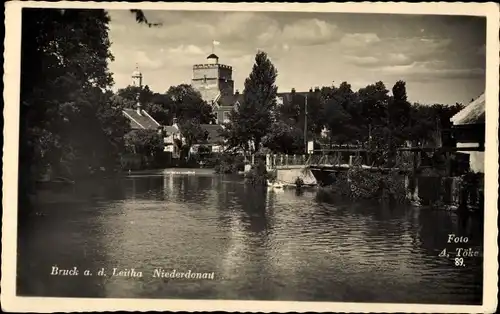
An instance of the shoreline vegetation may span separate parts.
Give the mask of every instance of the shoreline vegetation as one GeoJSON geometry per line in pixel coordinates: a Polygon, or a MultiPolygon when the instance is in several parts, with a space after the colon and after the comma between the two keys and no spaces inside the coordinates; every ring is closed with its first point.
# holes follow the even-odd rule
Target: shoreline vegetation
{"type": "MultiPolygon", "coordinates": [[[[407,99],[406,82],[398,81],[389,89],[381,80],[356,90],[347,82],[296,92],[293,88],[284,102],[275,83],[279,72],[265,51],[258,51],[245,82],[239,106],[230,111],[220,136],[219,147],[224,146],[224,152],[203,155],[190,154],[193,145],[206,145],[208,140],[199,125],[216,123],[214,110],[190,84],[180,84],[160,93],[152,91],[148,86],[128,86],[112,91],[113,77],[108,64],[113,58],[108,31],[110,16],[106,10],[70,10],[29,8],[23,11],[22,27],[23,49],[21,61],[20,129],[18,201],[21,205],[32,194],[37,192],[39,182],[61,177],[62,184],[118,176],[127,171],[174,167],[197,168],[202,160],[204,167],[213,168],[217,174],[230,174],[244,172],[250,167],[244,179],[256,186],[263,186],[275,180],[276,174],[267,172],[262,160],[258,160],[251,166],[240,153],[257,155],[266,150],[274,154],[304,154],[306,139],[314,140],[316,149],[326,149],[338,145],[352,145],[384,153],[374,154],[371,163],[392,167],[397,148],[409,144],[413,147],[455,146],[452,138],[440,132],[451,127],[450,117],[465,107],[461,104],[426,104],[412,103],[407,99]],[[164,152],[164,135],[155,130],[133,130],[123,111],[137,107],[137,103],[162,126],[168,126],[177,121],[185,139],[176,144],[180,151],[180,158],[173,158],[172,154],[164,152]],[[74,47],[80,47],[76,59],[74,47]]],[[[358,198],[376,197],[401,199],[402,189],[390,175],[378,177],[352,171],[346,183],[328,189],[340,189],[340,194],[358,198]]],[[[131,10],[129,18],[143,24],[147,23],[141,10],[131,10]]],[[[30,212],[21,206],[20,214],[30,212]]],[[[304,184],[298,180],[296,186],[303,188],[304,184]]]]}

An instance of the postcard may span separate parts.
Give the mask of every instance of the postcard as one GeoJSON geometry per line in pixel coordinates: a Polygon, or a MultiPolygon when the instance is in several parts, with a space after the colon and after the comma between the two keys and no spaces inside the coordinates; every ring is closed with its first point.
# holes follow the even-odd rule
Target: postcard
{"type": "Polygon", "coordinates": [[[379,312],[488,313],[497,310],[497,215],[498,183],[499,7],[493,3],[191,3],[61,2],[13,1],[6,3],[5,27],[2,259],[1,309],[12,312],[166,311],[335,312],[379,312]]]}

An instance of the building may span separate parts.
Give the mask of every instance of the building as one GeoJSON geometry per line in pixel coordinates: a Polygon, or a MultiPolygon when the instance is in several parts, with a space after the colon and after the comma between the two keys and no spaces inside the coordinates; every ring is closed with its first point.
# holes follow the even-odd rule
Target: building
{"type": "Polygon", "coordinates": [[[241,102],[241,96],[238,92],[234,94],[234,82],[232,76],[232,67],[228,65],[220,64],[218,56],[213,53],[207,57],[207,63],[193,65],[193,76],[191,85],[195,89],[199,91],[203,99],[212,106],[214,113],[216,114],[217,124],[221,124],[229,120],[229,113],[240,100],[241,102]]]}
{"type": "MultiPolygon", "coordinates": [[[[137,95],[137,100],[135,108],[125,108],[122,113],[129,119],[132,130],[146,129],[149,130],[161,130],[161,125],[143,109],[139,101],[139,95],[137,95]]],[[[133,85],[142,88],[142,74],[137,66],[135,70],[132,75],[133,85]]]]}
{"type": "MultiPolygon", "coordinates": [[[[203,64],[197,64],[193,65],[193,76],[191,86],[201,93],[202,99],[211,105],[216,117],[217,124],[222,124],[229,121],[229,114],[233,108],[237,108],[237,106],[243,102],[243,94],[234,91],[234,81],[232,77],[233,70],[232,66],[226,65],[219,63],[219,57],[213,53],[207,57],[207,62],[203,64]]],[[[291,102],[294,97],[298,96],[304,99],[308,94],[313,92],[312,88],[309,92],[297,92],[293,89],[291,92],[283,93],[278,93],[277,98],[277,106],[291,102]]]]}
{"type": "MultiPolygon", "coordinates": [[[[194,144],[191,148],[191,153],[196,153],[201,145],[209,148],[211,152],[219,152],[223,150],[223,144],[224,140],[220,133],[223,131],[223,126],[218,124],[201,124],[200,126],[205,132],[206,136],[205,140],[200,143],[194,144]]],[[[165,126],[161,129],[163,129],[164,139],[164,151],[172,153],[174,158],[179,158],[181,146],[185,144],[185,139],[179,126],[177,123],[177,119],[174,119],[172,126],[165,126]]]]}
{"type": "Polygon", "coordinates": [[[469,166],[472,171],[477,172],[484,173],[484,166],[485,126],[485,95],[484,93],[466,106],[466,107],[456,114],[450,119],[453,124],[452,129],[452,133],[457,143],[457,147],[469,148],[467,151],[458,151],[461,153],[469,155],[469,166]]]}
{"type": "Polygon", "coordinates": [[[124,115],[129,119],[131,128],[132,130],[145,129],[152,130],[156,130],[161,129],[161,125],[152,117],[144,110],[139,106],[135,109],[131,108],[127,108],[123,109],[124,115]]]}

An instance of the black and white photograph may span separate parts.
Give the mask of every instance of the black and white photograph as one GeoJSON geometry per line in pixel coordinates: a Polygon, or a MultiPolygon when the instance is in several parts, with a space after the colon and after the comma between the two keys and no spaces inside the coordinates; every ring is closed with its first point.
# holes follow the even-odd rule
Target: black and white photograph
{"type": "Polygon", "coordinates": [[[295,4],[137,3],[25,2],[6,4],[5,89],[3,171],[2,306],[4,310],[40,311],[141,310],[337,311],[493,312],[497,305],[497,228],[499,68],[499,10],[496,4],[295,4]]]}

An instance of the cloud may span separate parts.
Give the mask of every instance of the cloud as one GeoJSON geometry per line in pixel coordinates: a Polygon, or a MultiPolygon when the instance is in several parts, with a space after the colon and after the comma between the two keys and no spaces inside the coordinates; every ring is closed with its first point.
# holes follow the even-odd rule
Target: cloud
{"type": "Polygon", "coordinates": [[[380,38],[376,33],[369,33],[361,34],[346,34],[341,41],[341,49],[345,60],[351,64],[362,67],[371,67],[378,68],[390,66],[409,66],[416,62],[443,60],[449,57],[449,46],[451,42],[449,39],[434,39],[413,37],[409,38],[380,38]]]}
{"type": "Polygon", "coordinates": [[[379,69],[382,73],[394,76],[398,76],[404,79],[408,78],[417,81],[425,81],[439,79],[446,79],[450,80],[461,79],[471,79],[484,78],[485,70],[481,68],[456,68],[450,67],[450,65],[443,61],[431,61],[429,62],[415,62],[410,65],[392,66],[386,66],[379,69]]]}
{"type": "Polygon", "coordinates": [[[298,45],[312,45],[325,44],[340,39],[341,33],[337,26],[319,19],[304,19],[296,21],[295,23],[285,25],[282,34],[282,39],[298,45]]]}
{"type": "Polygon", "coordinates": [[[356,65],[363,66],[367,66],[378,65],[380,61],[378,58],[371,56],[345,56],[345,59],[351,63],[356,65]]]}
{"type": "Polygon", "coordinates": [[[241,88],[252,67],[257,48],[266,52],[279,71],[278,80],[280,89],[288,90],[292,87],[299,89],[307,89],[311,86],[343,81],[354,82],[374,82],[380,80],[390,82],[400,79],[416,82],[425,97],[431,97],[429,89],[447,99],[455,99],[460,92],[456,90],[454,79],[472,78],[478,82],[484,81],[485,49],[482,31],[472,31],[469,26],[464,26],[459,17],[453,17],[457,22],[453,25],[446,26],[440,17],[409,20],[400,16],[364,15],[313,13],[298,13],[195,11],[146,11],[149,21],[163,23],[161,27],[152,28],[135,23],[135,17],[128,10],[111,11],[110,38],[115,61],[110,64],[117,86],[123,87],[130,83],[130,76],[138,62],[147,83],[153,90],[164,91],[170,86],[190,81],[192,76],[192,65],[206,62],[205,58],[211,51],[212,40],[220,41],[220,45],[215,48],[215,52],[220,58],[220,62],[233,66],[235,85],[241,88]]]}
{"type": "Polygon", "coordinates": [[[352,48],[361,48],[366,47],[366,45],[377,43],[381,41],[377,34],[373,33],[356,33],[350,34],[348,33],[343,36],[340,42],[341,45],[345,47],[352,48]]]}
{"type": "Polygon", "coordinates": [[[184,55],[188,54],[189,55],[202,55],[206,53],[199,47],[194,45],[180,45],[180,46],[173,48],[171,48],[168,50],[170,53],[184,55]]]}
{"type": "Polygon", "coordinates": [[[404,54],[400,53],[390,53],[386,54],[373,56],[356,56],[352,55],[348,56],[344,56],[346,61],[357,66],[368,67],[372,67],[395,66],[399,66],[412,64],[413,62],[410,57],[404,54]]]}

